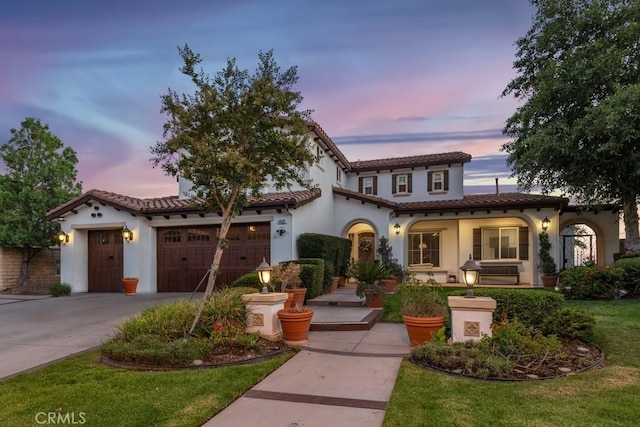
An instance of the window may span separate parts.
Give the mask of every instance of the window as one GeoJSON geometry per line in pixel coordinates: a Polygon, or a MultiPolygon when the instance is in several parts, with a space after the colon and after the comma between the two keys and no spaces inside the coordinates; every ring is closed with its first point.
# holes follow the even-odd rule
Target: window
{"type": "Polygon", "coordinates": [[[359,192],[364,194],[373,195],[377,195],[377,176],[370,177],[359,177],[359,192]]]}
{"type": "Polygon", "coordinates": [[[178,230],[169,230],[171,231],[166,231],[162,233],[162,242],[165,243],[176,243],[181,242],[182,231],[178,230]]]}
{"type": "Polygon", "coordinates": [[[427,187],[429,192],[444,192],[448,191],[449,184],[448,182],[449,174],[447,169],[442,171],[432,171],[428,172],[428,183],[427,187]]]}
{"type": "Polygon", "coordinates": [[[432,231],[430,232],[409,233],[409,250],[408,257],[410,265],[423,264],[432,264],[435,268],[440,266],[440,231],[432,231]]]}
{"type": "Polygon", "coordinates": [[[412,192],[412,174],[393,174],[392,177],[392,194],[401,193],[407,194],[412,192]]]}
{"type": "Polygon", "coordinates": [[[489,227],[473,229],[473,260],[529,260],[529,231],[528,227],[489,227]]]}
{"type": "Polygon", "coordinates": [[[342,171],[340,167],[338,166],[336,166],[336,180],[337,182],[341,182],[342,178],[342,171]]]}
{"type": "Polygon", "coordinates": [[[324,161],[325,155],[324,151],[320,146],[316,145],[316,159],[318,166],[320,166],[322,169],[324,166],[324,161]]]}
{"type": "Polygon", "coordinates": [[[187,236],[187,241],[191,242],[195,241],[199,241],[204,242],[210,241],[210,237],[209,232],[205,230],[195,229],[188,229],[187,236]]]}

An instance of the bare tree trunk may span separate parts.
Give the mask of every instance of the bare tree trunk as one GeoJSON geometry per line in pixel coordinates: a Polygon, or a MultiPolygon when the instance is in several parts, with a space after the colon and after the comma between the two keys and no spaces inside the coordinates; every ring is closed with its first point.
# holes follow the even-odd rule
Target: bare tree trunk
{"type": "Polygon", "coordinates": [[[29,266],[32,259],[36,254],[39,250],[29,247],[23,247],[22,254],[23,255],[22,260],[20,273],[17,281],[15,287],[15,291],[21,291],[25,289],[29,284],[30,276],[29,266]]]}
{"type": "Polygon", "coordinates": [[[632,196],[623,200],[623,210],[625,234],[625,253],[640,253],[640,244],[639,219],[638,213],[637,198],[634,193],[632,196]]]}
{"type": "Polygon", "coordinates": [[[211,296],[215,287],[215,282],[219,273],[219,269],[224,251],[228,244],[227,235],[231,225],[232,217],[230,212],[225,212],[223,216],[215,254],[213,260],[206,288],[204,294],[197,311],[196,315],[189,331],[189,335],[193,334],[193,332],[201,316],[204,306],[211,296]]]}

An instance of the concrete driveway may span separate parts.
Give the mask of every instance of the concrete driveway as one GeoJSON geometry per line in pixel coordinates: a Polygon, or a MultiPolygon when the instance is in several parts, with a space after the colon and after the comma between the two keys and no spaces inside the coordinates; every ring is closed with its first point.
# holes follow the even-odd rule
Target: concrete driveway
{"type": "MultiPolygon", "coordinates": [[[[37,296],[0,295],[0,380],[17,374],[87,350],[100,345],[103,341],[111,336],[115,328],[126,318],[139,312],[145,307],[180,298],[189,298],[191,294],[179,293],[139,294],[130,297],[119,293],[80,293],[65,297],[56,298],[37,296]]],[[[198,300],[202,297],[202,292],[193,297],[198,300]]]]}

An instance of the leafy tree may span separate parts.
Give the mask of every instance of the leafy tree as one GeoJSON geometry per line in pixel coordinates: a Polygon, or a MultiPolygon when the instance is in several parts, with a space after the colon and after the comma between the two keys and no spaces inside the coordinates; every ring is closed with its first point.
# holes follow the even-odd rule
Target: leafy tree
{"type": "Polygon", "coordinates": [[[178,50],[184,64],[180,70],[196,85],[196,92],[190,95],[179,95],[171,89],[162,97],[162,112],[168,114],[168,120],[164,125],[163,141],[151,147],[154,167],[160,165],[166,174],[184,177],[193,183],[192,195],[199,199],[207,212],[219,212],[222,216],[220,232],[203,301],[209,298],[213,291],[224,249],[228,245],[227,234],[233,218],[247,203],[248,195],[259,197],[265,181],[270,180],[276,189],[289,188],[294,182],[308,188],[312,185],[305,177],[306,167],[314,162],[315,158],[308,144],[308,122],[311,111],[297,111],[303,99],[300,93],[292,90],[298,79],[296,66],[282,72],[276,63],[272,51],[260,52],[258,66],[252,74],[237,67],[235,59],[228,59],[226,67],[213,76],[195,68],[203,60],[186,45],[178,50]]]}
{"type": "Polygon", "coordinates": [[[0,147],[0,157],[4,165],[5,172],[0,179],[0,246],[23,248],[23,264],[17,284],[17,288],[27,285],[29,280],[29,263],[39,250],[55,245],[55,236],[60,228],[59,223],[46,220],[46,212],[81,194],[81,183],[76,182],[76,165],[78,161],[75,151],[69,147],[65,147],[58,137],[51,134],[47,125],[34,118],[27,118],[22,122],[20,130],[10,129],[11,139],[0,147]]]}
{"type": "Polygon", "coordinates": [[[538,186],[545,192],[560,189],[576,197],[578,201],[592,207],[609,203],[623,207],[627,252],[640,252],[637,206],[640,187],[640,2],[633,0],[530,0],[537,9],[532,26],[524,37],[517,40],[518,51],[514,66],[518,74],[503,91],[502,96],[511,95],[524,102],[507,121],[503,133],[516,139],[503,145],[520,187],[526,189],[538,186]]]}

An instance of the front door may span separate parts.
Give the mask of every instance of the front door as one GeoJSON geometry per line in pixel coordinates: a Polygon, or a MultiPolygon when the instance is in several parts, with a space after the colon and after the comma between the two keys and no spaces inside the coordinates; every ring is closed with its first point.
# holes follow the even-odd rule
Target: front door
{"type": "Polygon", "coordinates": [[[122,292],[121,278],[123,277],[123,241],[120,228],[113,230],[90,230],[88,233],[88,292],[122,292]]]}
{"type": "Polygon", "coordinates": [[[365,232],[367,233],[358,233],[358,259],[361,261],[374,261],[375,257],[375,233],[365,232]]]}

